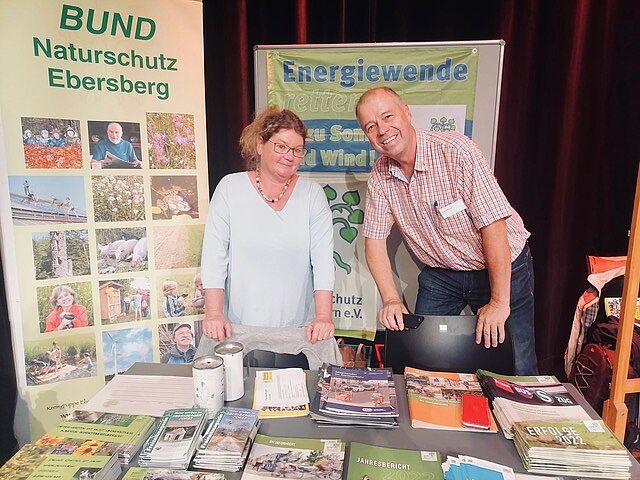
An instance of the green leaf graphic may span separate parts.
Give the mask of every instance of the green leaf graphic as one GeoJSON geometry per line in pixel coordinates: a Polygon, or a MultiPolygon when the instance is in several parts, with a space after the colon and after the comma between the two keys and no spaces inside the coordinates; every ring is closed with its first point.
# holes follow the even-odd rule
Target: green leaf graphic
{"type": "Polygon", "coordinates": [[[337,198],[337,194],[336,190],[331,187],[331,186],[327,184],[323,188],[325,194],[328,200],[331,201],[335,200],[337,198]]]}
{"type": "Polygon", "coordinates": [[[351,266],[343,261],[339,253],[334,251],[333,253],[333,257],[335,262],[337,266],[345,270],[347,274],[350,274],[352,269],[351,270],[351,266]]]}
{"type": "Polygon", "coordinates": [[[363,210],[355,209],[347,217],[350,222],[354,224],[363,224],[364,218],[364,214],[363,210]]]}
{"type": "Polygon", "coordinates": [[[352,206],[358,205],[361,201],[359,193],[357,190],[353,190],[355,191],[349,191],[344,193],[342,197],[343,200],[348,204],[352,206]]]}
{"type": "Polygon", "coordinates": [[[358,234],[358,230],[356,228],[350,227],[344,227],[339,230],[339,232],[341,237],[349,243],[351,243],[354,241],[358,234]]]}

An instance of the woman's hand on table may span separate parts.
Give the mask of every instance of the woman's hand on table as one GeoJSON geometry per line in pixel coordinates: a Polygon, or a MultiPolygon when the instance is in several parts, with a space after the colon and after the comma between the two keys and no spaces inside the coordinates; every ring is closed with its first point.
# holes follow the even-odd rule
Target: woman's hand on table
{"type": "Polygon", "coordinates": [[[335,332],[335,327],[332,318],[329,316],[318,316],[308,325],[306,333],[307,338],[311,343],[332,338],[335,332]]]}
{"type": "Polygon", "coordinates": [[[203,321],[203,333],[208,337],[221,342],[232,335],[231,325],[227,318],[221,313],[214,313],[207,316],[203,321]]]}

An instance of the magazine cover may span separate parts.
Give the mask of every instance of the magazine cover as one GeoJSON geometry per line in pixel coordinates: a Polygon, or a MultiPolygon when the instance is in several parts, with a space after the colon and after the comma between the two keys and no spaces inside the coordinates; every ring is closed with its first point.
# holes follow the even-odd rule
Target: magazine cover
{"type": "Polygon", "coordinates": [[[496,433],[498,429],[493,416],[490,417],[490,429],[480,429],[463,425],[462,420],[462,408],[461,399],[463,394],[469,394],[482,395],[482,390],[475,374],[468,374],[448,372],[431,372],[409,367],[405,367],[405,376],[409,411],[412,427],[417,428],[425,428],[496,433]]]}
{"type": "Polygon", "coordinates": [[[259,434],[256,437],[241,480],[257,480],[270,479],[274,477],[339,480],[342,476],[345,448],[345,443],[337,439],[316,439],[271,437],[259,434]]]}
{"type": "MultiPolygon", "coordinates": [[[[356,415],[383,415],[392,416],[397,415],[395,387],[392,378],[392,371],[388,369],[360,368],[352,368],[329,366],[326,371],[329,378],[329,387],[326,391],[326,400],[321,398],[320,411],[338,412],[356,415]]],[[[325,376],[324,381],[328,381],[325,376]]]]}
{"type": "Polygon", "coordinates": [[[514,432],[519,442],[527,448],[559,449],[564,451],[571,450],[599,451],[603,452],[612,451],[624,453],[626,458],[626,450],[619,441],[611,432],[602,420],[592,420],[588,421],[570,421],[548,422],[538,421],[514,423],[514,432]]]}
{"type": "Polygon", "coordinates": [[[385,480],[389,479],[404,480],[437,480],[444,479],[441,463],[440,452],[409,450],[374,446],[351,441],[347,475],[347,480],[385,480]]]}
{"type": "Polygon", "coordinates": [[[580,404],[567,390],[561,383],[551,384],[542,384],[534,386],[524,386],[496,376],[486,374],[482,371],[478,371],[478,380],[485,395],[491,400],[498,398],[502,398],[516,402],[532,405],[541,405],[553,407],[575,406],[580,404]]]}

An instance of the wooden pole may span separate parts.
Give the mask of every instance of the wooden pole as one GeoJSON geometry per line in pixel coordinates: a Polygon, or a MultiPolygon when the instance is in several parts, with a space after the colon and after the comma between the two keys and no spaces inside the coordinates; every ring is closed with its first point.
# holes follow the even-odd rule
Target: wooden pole
{"type": "Polygon", "coordinates": [[[640,281],[640,170],[639,168],[637,179],[628,250],[621,306],[620,321],[616,349],[616,360],[614,365],[610,398],[604,403],[603,412],[603,419],[622,443],[624,439],[628,411],[624,400],[627,393],[640,391],[638,382],[628,381],[628,371],[635,318],[636,305],[640,281]]]}

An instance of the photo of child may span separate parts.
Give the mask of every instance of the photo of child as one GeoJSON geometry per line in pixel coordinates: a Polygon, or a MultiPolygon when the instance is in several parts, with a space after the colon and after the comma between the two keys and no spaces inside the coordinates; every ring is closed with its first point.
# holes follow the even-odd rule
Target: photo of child
{"type": "Polygon", "coordinates": [[[194,277],[193,284],[194,282],[194,297],[191,303],[192,307],[199,309],[204,309],[205,304],[204,291],[200,271],[194,277]]]}
{"type": "Polygon", "coordinates": [[[183,294],[178,295],[176,291],[178,286],[177,282],[173,280],[167,280],[163,282],[162,291],[164,296],[163,305],[164,317],[177,317],[185,315],[184,297],[187,295],[183,294]]]}
{"type": "Polygon", "coordinates": [[[181,273],[171,272],[171,273],[156,279],[156,289],[160,294],[154,300],[157,306],[158,317],[163,318],[168,318],[183,317],[195,315],[202,315],[204,312],[204,291],[202,287],[202,282],[198,271],[194,269],[192,273],[181,273]]]}

